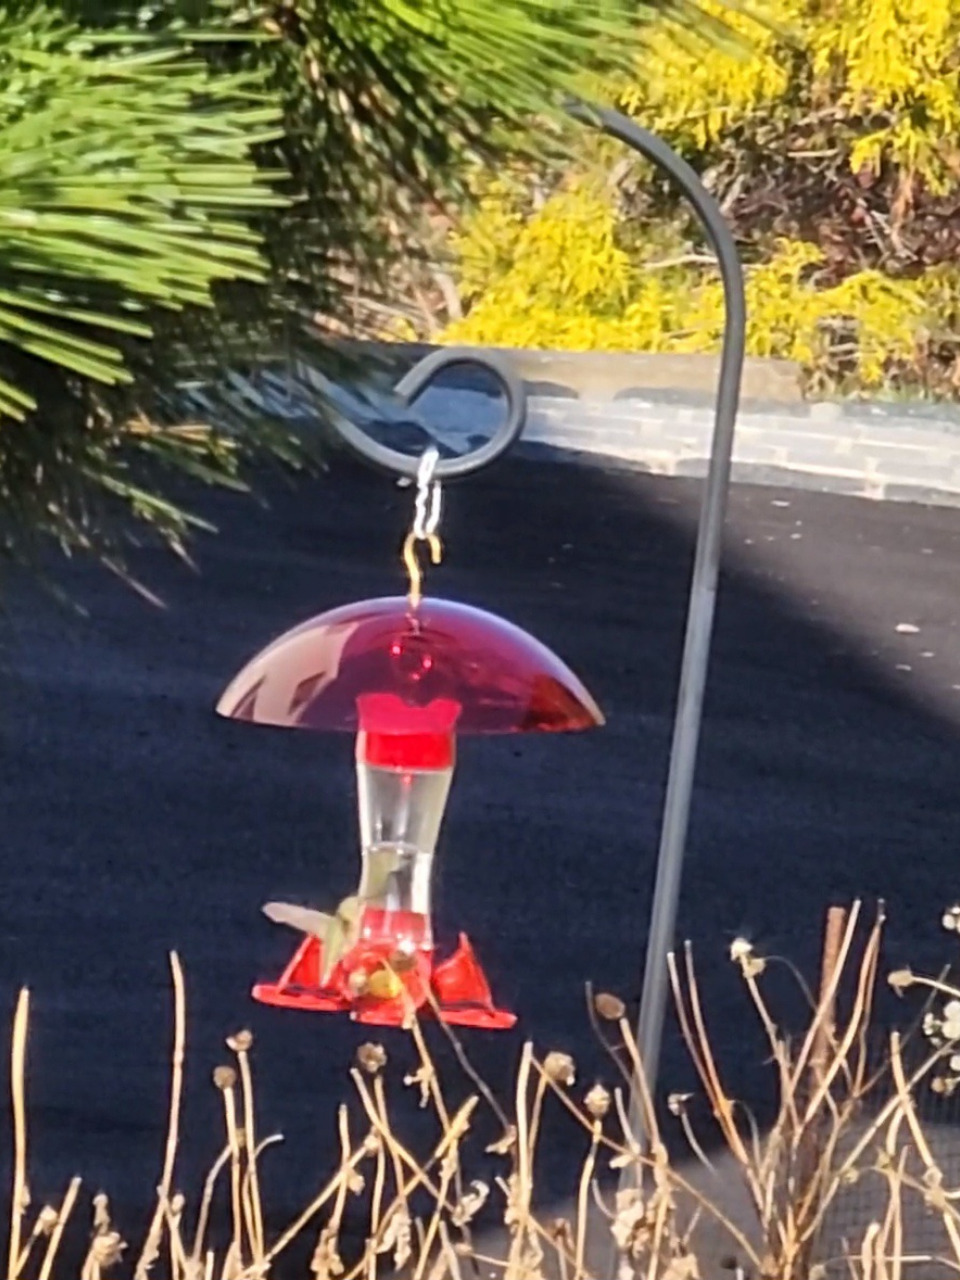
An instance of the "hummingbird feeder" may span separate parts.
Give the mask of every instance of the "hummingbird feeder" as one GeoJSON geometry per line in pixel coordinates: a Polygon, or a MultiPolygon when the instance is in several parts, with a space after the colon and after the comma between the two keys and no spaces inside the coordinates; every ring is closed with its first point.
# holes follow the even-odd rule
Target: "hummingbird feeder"
{"type": "Polygon", "coordinates": [[[255,986],[254,998],[276,1006],[348,1014],[362,1023],[401,1024],[412,1007],[451,1023],[484,1028],[510,1028],[516,1016],[495,1006],[486,978],[465,933],[451,956],[436,957],[431,916],[431,891],[437,844],[453,774],[458,736],[584,730],[604,723],[601,712],[581,682],[553,652],[517,626],[476,607],[422,596],[417,544],[427,544],[434,564],[439,562],[440,485],[433,477],[437,451],[428,449],[418,475],[416,520],[403,548],[410,594],[355,602],[315,616],[277,638],[243,668],[221,696],[216,710],[226,717],[259,724],[354,734],[361,862],[358,890],[331,915],[274,902],[263,908],[267,916],[306,935],[279,980],[255,986]]]}

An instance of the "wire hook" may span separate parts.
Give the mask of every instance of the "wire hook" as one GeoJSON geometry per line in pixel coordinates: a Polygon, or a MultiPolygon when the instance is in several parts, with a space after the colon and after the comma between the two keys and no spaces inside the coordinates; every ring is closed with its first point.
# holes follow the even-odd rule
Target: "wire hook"
{"type": "Polygon", "coordinates": [[[434,531],[421,538],[412,530],[405,539],[402,552],[402,557],[409,579],[408,597],[412,608],[418,607],[422,598],[423,571],[418,558],[418,546],[424,542],[429,548],[431,562],[435,565],[439,565],[442,559],[443,548],[441,539],[434,531]]]}

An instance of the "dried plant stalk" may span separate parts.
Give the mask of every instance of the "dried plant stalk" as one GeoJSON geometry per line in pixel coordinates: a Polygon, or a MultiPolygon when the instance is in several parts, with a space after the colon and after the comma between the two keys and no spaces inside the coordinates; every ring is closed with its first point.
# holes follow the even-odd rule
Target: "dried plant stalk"
{"type": "MultiPolygon", "coordinates": [[[[765,965],[754,958],[745,942],[735,955],[771,1051],[780,1086],[780,1105],[773,1127],[762,1141],[756,1134],[746,1143],[716,1066],[689,946],[685,949],[683,970],[671,956],[670,975],[682,1033],[708,1102],[756,1212],[759,1234],[764,1243],[763,1269],[780,1280],[798,1280],[809,1271],[809,1253],[842,1182],[838,1152],[842,1135],[849,1133],[861,1112],[867,1086],[865,1029],[871,1017],[883,918],[880,911],[857,961],[853,957],[860,906],[855,904],[849,915],[833,972],[828,976],[799,1049],[794,1048],[778,1028],[757,980],[765,965]],[[843,1027],[836,1035],[832,1029],[834,1003],[844,970],[856,963],[853,1005],[843,1027]],[[819,1056],[815,1073],[811,1066],[815,1050],[819,1056]],[[807,1093],[807,1079],[812,1078],[812,1089],[807,1093]]],[[[875,1139],[885,1119],[869,1127],[856,1153],[857,1159],[875,1139]]],[[[893,1237],[895,1221],[891,1218],[880,1242],[893,1237]]]]}
{"type": "Polygon", "coordinates": [[[27,1130],[25,1092],[25,1062],[29,1017],[29,991],[25,988],[20,991],[14,1018],[11,1054],[11,1101],[13,1117],[14,1157],[14,1175],[11,1207],[8,1264],[8,1280],[16,1280],[21,1249],[22,1222],[27,1200],[27,1130]]]}
{"type": "Polygon", "coordinates": [[[264,1238],[263,1215],[259,1183],[253,1082],[249,1056],[250,1032],[242,1032],[236,1037],[232,1038],[231,1045],[235,1050],[239,1064],[243,1102],[244,1128],[247,1159],[245,1183],[249,1190],[249,1196],[244,1196],[244,1203],[249,1206],[247,1213],[249,1238],[252,1258],[255,1265],[261,1264],[264,1252],[264,1238]]]}
{"type": "MultiPolygon", "coordinates": [[[[265,1236],[259,1155],[272,1138],[258,1144],[248,1033],[230,1038],[238,1066],[217,1069],[227,1142],[204,1180],[191,1247],[184,1245],[184,1198],[172,1190],[179,1138],[186,1005],[179,963],[173,955],[174,1038],[170,1112],[157,1204],[135,1270],[142,1280],[163,1252],[167,1280],[270,1280],[289,1245],[327,1208],[310,1267],[315,1280],[376,1280],[386,1254],[409,1280],[478,1280],[481,1273],[511,1280],[607,1280],[605,1271],[592,1275],[588,1247],[594,1220],[608,1230],[622,1280],[690,1280],[709,1273],[710,1259],[696,1257],[697,1231],[710,1218],[727,1234],[741,1264],[758,1280],[809,1280],[818,1272],[816,1247],[828,1214],[850,1178],[870,1174],[884,1195],[873,1222],[861,1224],[844,1256],[852,1280],[905,1280],[924,1259],[904,1254],[907,1214],[916,1205],[943,1221],[945,1256],[924,1260],[960,1274],[960,1188],[947,1188],[916,1106],[917,1093],[948,1051],[937,1047],[909,1072],[899,1037],[890,1040],[889,1073],[895,1092],[867,1115],[863,1107],[879,1076],[868,1067],[867,1048],[880,955],[882,912],[868,932],[849,924],[804,1034],[795,1041],[782,1032],[767,999],[763,961],[739,945],[738,960],[782,1093],[773,1126],[763,1135],[725,1089],[707,1007],[688,945],[669,965],[680,1027],[719,1134],[748,1194],[744,1220],[718,1205],[669,1153],[623,1004],[607,996],[593,1028],[606,1036],[631,1090],[595,1086],[580,1098],[573,1092],[574,1062],[563,1052],[537,1057],[531,1043],[524,1045],[516,1075],[512,1117],[499,1103],[492,1109],[504,1133],[487,1151],[504,1161],[503,1174],[468,1184],[472,1117],[489,1095],[449,1027],[445,1029],[474,1091],[458,1108],[450,1081],[441,1081],[424,1031],[412,1016],[408,1028],[420,1065],[408,1082],[418,1086],[434,1134],[427,1143],[403,1143],[394,1128],[384,1081],[387,1060],[382,1046],[365,1045],[351,1074],[367,1133],[353,1140],[346,1105],[338,1109],[339,1162],[319,1192],[270,1245],[265,1236]],[[552,1115],[553,1099],[583,1127],[587,1150],[571,1186],[572,1209],[561,1218],[543,1217],[534,1198],[540,1147],[552,1115]],[[342,1261],[340,1236],[348,1197],[363,1190],[366,1160],[372,1184],[369,1225],[361,1255],[342,1261]],[[220,1256],[207,1247],[218,1179],[229,1168],[230,1243],[220,1256]],[[481,1208],[500,1203],[506,1237],[502,1244],[475,1247],[469,1228],[481,1208]],[[608,1158],[612,1167],[637,1173],[608,1203],[597,1182],[608,1158]],[[423,1216],[414,1222],[410,1205],[425,1201],[423,1216]],[[832,1006],[837,992],[845,993],[842,1017],[832,1006]],[[642,1144],[631,1126],[642,1117],[642,1144]]],[[[11,1053],[15,1179],[8,1280],[18,1280],[47,1239],[37,1280],[54,1280],[66,1224],[79,1198],[79,1178],[70,1183],[59,1210],[42,1209],[26,1241],[27,1139],[24,1074],[29,1002],[25,991],[18,1002],[11,1053]]],[[[94,1235],[79,1280],[100,1280],[124,1247],[109,1220],[106,1197],[95,1197],[94,1235]]],[[[694,1126],[685,1094],[674,1110],[693,1156],[711,1166],[694,1126]]],[[[899,974],[897,984],[926,986],[952,1001],[960,996],[946,981],[899,974]]]]}
{"type": "Polygon", "coordinates": [[[235,1087],[233,1083],[225,1081],[221,1084],[229,1152],[232,1226],[233,1232],[232,1250],[238,1266],[242,1270],[244,1225],[241,1189],[242,1180],[241,1149],[241,1141],[237,1118],[235,1087]]]}
{"type": "Polygon", "coordinates": [[[135,1268],[135,1280],[146,1280],[149,1271],[159,1254],[164,1224],[164,1205],[170,1198],[179,1137],[179,1125],[182,1102],[183,1078],[186,1032],[186,1010],[185,989],[182,969],[177,952],[170,952],[169,959],[174,995],[174,1041],[172,1058],[171,1090],[167,1136],[163,1167],[156,1206],[140,1257],[135,1268]]]}
{"type": "Polygon", "coordinates": [[[49,1280],[59,1249],[65,1227],[74,1207],[79,1194],[81,1183],[80,1177],[74,1177],[69,1185],[62,1204],[57,1216],[57,1220],[51,1232],[40,1270],[38,1274],[38,1280],[49,1280]]]}
{"type": "Polygon", "coordinates": [[[274,1261],[300,1234],[309,1223],[338,1191],[342,1182],[349,1179],[358,1164],[370,1156],[371,1150],[367,1144],[362,1144],[359,1148],[352,1152],[349,1159],[343,1162],[337,1172],[310,1203],[284,1231],[266,1252],[262,1262],[255,1273],[244,1273],[251,1275],[266,1274],[274,1261]]]}
{"type": "Polygon", "coordinates": [[[190,1258],[193,1270],[198,1269],[200,1256],[204,1248],[210,1212],[217,1179],[231,1158],[231,1150],[228,1143],[221,1151],[206,1177],[198,1215],[193,1247],[190,1254],[190,1258]]]}
{"type": "Polygon", "coordinates": [[[588,1219],[589,1191],[593,1180],[602,1125],[599,1120],[595,1120],[591,1129],[590,1147],[584,1161],[579,1182],[577,1201],[577,1214],[574,1279],[579,1280],[584,1274],[584,1266],[588,1219]]]}

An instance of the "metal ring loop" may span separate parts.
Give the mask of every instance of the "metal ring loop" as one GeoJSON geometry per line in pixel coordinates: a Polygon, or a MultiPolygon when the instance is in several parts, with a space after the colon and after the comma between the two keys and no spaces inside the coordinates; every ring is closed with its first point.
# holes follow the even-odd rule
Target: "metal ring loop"
{"type": "MultiPolygon", "coordinates": [[[[490,439],[479,448],[453,458],[440,459],[433,473],[434,480],[445,481],[465,477],[490,465],[512,446],[521,434],[526,420],[526,393],[522,380],[506,360],[493,353],[479,354],[471,348],[449,347],[432,352],[404,375],[395,386],[395,395],[404,405],[411,406],[444,369],[460,366],[474,366],[493,374],[505,396],[507,413],[504,420],[490,439]]],[[[334,420],[335,427],[347,445],[357,454],[377,467],[399,476],[416,479],[421,462],[421,457],[399,452],[374,440],[342,413],[337,413],[334,420]]]]}

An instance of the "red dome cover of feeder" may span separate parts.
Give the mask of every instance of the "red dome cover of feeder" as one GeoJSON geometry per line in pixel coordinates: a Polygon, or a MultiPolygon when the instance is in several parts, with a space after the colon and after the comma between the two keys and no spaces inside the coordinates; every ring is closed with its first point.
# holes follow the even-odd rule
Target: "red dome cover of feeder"
{"type": "Polygon", "coordinates": [[[278,637],[241,670],[219,699],[217,711],[227,717],[262,724],[316,730],[357,731],[361,727],[357,701],[372,693],[397,698],[407,707],[426,713],[427,721],[454,702],[459,707],[455,728],[458,735],[581,730],[603,724],[603,715],[582,683],[552,651],[521,629],[488,612],[459,603],[425,597],[414,609],[405,596],[359,601],[318,615],[278,637]]]}

